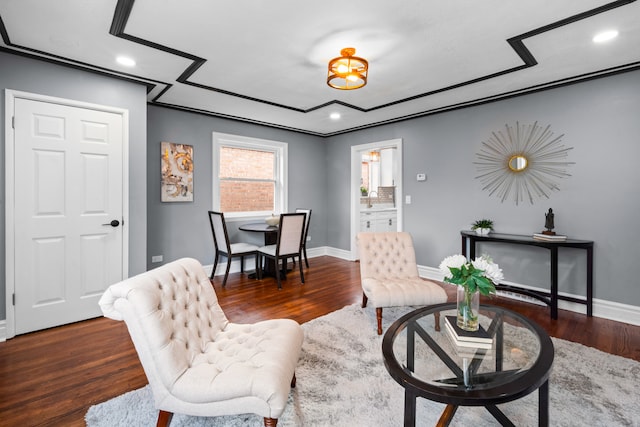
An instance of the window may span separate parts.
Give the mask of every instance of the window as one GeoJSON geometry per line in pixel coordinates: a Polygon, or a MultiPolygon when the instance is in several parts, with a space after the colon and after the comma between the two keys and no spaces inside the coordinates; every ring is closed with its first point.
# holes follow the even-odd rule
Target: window
{"type": "Polygon", "coordinates": [[[260,216],[287,211],[287,168],[287,143],[258,139],[226,134],[213,133],[213,209],[224,212],[226,218],[260,216]]]}

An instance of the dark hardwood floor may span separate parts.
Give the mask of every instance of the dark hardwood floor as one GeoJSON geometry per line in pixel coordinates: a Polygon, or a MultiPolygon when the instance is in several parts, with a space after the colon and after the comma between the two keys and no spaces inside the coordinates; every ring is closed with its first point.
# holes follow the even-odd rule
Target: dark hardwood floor
{"type": "MultiPolygon", "coordinates": [[[[0,344],[0,426],[83,426],[86,410],[92,405],[144,386],[147,382],[124,324],[103,318],[99,318],[19,336],[0,344]]],[[[283,290],[278,291],[274,279],[266,278],[260,282],[239,274],[231,274],[225,289],[220,289],[220,280],[216,279],[214,285],[221,305],[231,322],[247,323],[270,318],[287,317],[302,323],[354,303],[362,303],[358,263],[341,260],[327,256],[310,259],[311,268],[305,271],[306,284],[300,285],[298,273],[294,270],[283,283],[283,290]]],[[[524,314],[541,325],[551,335],[640,361],[640,327],[560,310],[558,321],[550,321],[548,308],[498,297],[485,302],[507,307],[524,314]]],[[[455,288],[451,285],[444,285],[451,301],[455,301],[455,288]]]]}

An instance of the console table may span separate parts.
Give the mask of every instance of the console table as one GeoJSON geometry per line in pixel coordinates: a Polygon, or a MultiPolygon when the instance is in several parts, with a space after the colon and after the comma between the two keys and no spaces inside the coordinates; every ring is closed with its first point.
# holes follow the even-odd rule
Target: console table
{"type": "Polygon", "coordinates": [[[587,316],[592,317],[593,305],[593,241],[570,239],[559,241],[544,241],[535,239],[531,236],[496,233],[491,233],[487,235],[479,235],[474,231],[462,230],[461,234],[462,244],[462,254],[467,256],[467,241],[469,241],[470,252],[468,258],[474,259],[476,255],[476,242],[482,242],[503,243],[541,247],[550,250],[550,265],[551,269],[550,284],[550,292],[530,290],[511,285],[501,284],[496,285],[496,289],[514,292],[529,296],[546,303],[550,308],[551,319],[558,319],[558,300],[560,299],[577,303],[586,304],[587,316]],[[585,249],[587,257],[587,272],[586,299],[558,295],[558,249],[561,247],[585,249]]]}

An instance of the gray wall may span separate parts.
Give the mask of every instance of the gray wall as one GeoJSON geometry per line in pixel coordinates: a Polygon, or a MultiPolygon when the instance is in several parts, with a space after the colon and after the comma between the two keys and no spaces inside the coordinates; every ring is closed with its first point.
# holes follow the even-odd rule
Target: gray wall
{"type": "MultiPolygon", "coordinates": [[[[11,89],[127,109],[129,113],[129,160],[130,164],[129,235],[129,275],[135,274],[146,270],[146,226],[147,212],[146,197],[147,189],[145,180],[146,172],[146,87],[141,85],[24,57],[0,52],[0,89],[11,89]]],[[[5,243],[5,131],[4,90],[0,107],[0,134],[3,142],[0,151],[0,234],[5,243]]],[[[5,244],[0,249],[0,319],[6,319],[5,300],[5,244]]]]}
{"type": "MultiPolygon", "coordinates": [[[[328,204],[334,207],[334,220],[328,230],[328,246],[349,250],[349,160],[350,146],[395,138],[403,138],[405,195],[411,195],[414,203],[405,206],[404,229],[414,235],[418,264],[436,268],[445,256],[460,252],[460,230],[469,228],[474,220],[487,217],[494,220],[496,232],[530,234],[544,229],[544,214],[551,207],[555,213],[555,231],[573,238],[595,240],[594,298],[640,306],[640,281],[634,267],[638,251],[633,235],[640,206],[640,169],[636,164],[640,154],[638,139],[640,132],[640,71],[635,71],[619,75],[475,107],[383,126],[330,138],[328,142],[328,204]],[[572,176],[560,182],[560,190],[547,199],[518,205],[489,196],[476,179],[475,154],[491,132],[514,122],[549,124],[556,135],[564,134],[563,144],[570,147],[569,160],[577,163],[568,169],[572,176]],[[427,182],[416,182],[415,175],[424,172],[428,177],[427,182]]],[[[478,253],[488,252],[503,269],[507,280],[542,287],[549,286],[549,253],[543,249],[494,245],[482,245],[478,253]]],[[[585,295],[585,251],[565,249],[560,251],[560,291],[585,295]]]]}
{"type": "MultiPolygon", "coordinates": [[[[326,206],[327,192],[325,167],[326,151],[325,140],[313,136],[208,116],[149,106],[148,113],[147,179],[148,185],[148,255],[147,264],[149,268],[161,265],[150,261],[153,255],[163,255],[164,263],[186,256],[195,258],[205,265],[213,264],[214,248],[207,212],[212,209],[212,132],[219,132],[278,141],[288,143],[288,167],[289,185],[288,202],[290,212],[298,207],[312,208],[312,214],[309,233],[313,240],[307,244],[309,248],[327,245],[327,210],[326,206]],[[160,202],[160,145],[162,141],[188,144],[194,146],[194,202],[160,202]]],[[[228,222],[228,229],[231,239],[263,243],[263,236],[237,230],[238,222],[228,222]]]]}
{"type": "MultiPolygon", "coordinates": [[[[350,146],[397,138],[403,138],[404,164],[404,191],[414,199],[412,205],[405,205],[404,228],[414,236],[419,264],[436,268],[444,256],[460,252],[459,230],[468,228],[471,222],[482,217],[493,218],[497,232],[529,234],[543,229],[546,209],[554,208],[556,231],[573,237],[595,240],[595,298],[640,306],[640,286],[632,268],[636,252],[631,236],[639,204],[640,171],[633,162],[640,157],[640,131],[640,71],[636,71],[476,107],[393,124],[324,139],[266,127],[146,105],[145,88],[137,84],[0,52],[0,87],[125,108],[130,111],[130,275],[152,267],[150,256],[163,254],[165,262],[184,256],[193,256],[204,264],[213,262],[213,246],[206,215],[212,204],[211,174],[212,131],[289,142],[289,208],[312,207],[311,247],[325,246],[348,250],[350,221],[350,146]],[[573,176],[561,182],[561,190],[533,205],[502,202],[481,189],[473,161],[481,143],[493,131],[516,122],[550,124],[557,134],[564,133],[563,144],[573,147],[569,159],[577,163],[568,170],[573,176]],[[195,201],[191,203],[160,203],[160,141],[193,144],[195,159],[195,201]],[[415,174],[425,172],[429,179],[425,182],[416,182],[415,174]]],[[[543,287],[548,285],[548,258],[545,250],[487,245],[480,252],[489,252],[504,270],[507,280],[543,287]]],[[[584,255],[579,251],[561,250],[561,291],[584,295],[584,255]]],[[[4,143],[0,155],[0,233],[4,242],[4,143]]],[[[0,319],[5,317],[5,286],[0,283],[0,319]]],[[[261,240],[231,227],[232,237],[261,240]]],[[[4,245],[0,246],[0,276],[5,277],[4,245]]],[[[4,102],[0,104],[0,133],[4,141],[4,102]]]]}

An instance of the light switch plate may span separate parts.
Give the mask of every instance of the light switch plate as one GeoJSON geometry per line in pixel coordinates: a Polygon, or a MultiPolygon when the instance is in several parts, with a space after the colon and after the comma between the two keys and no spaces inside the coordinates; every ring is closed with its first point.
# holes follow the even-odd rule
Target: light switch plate
{"type": "Polygon", "coordinates": [[[426,181],[426,174],[424,173],[418,173],[416,177],[417,181],[426,181]]]}

